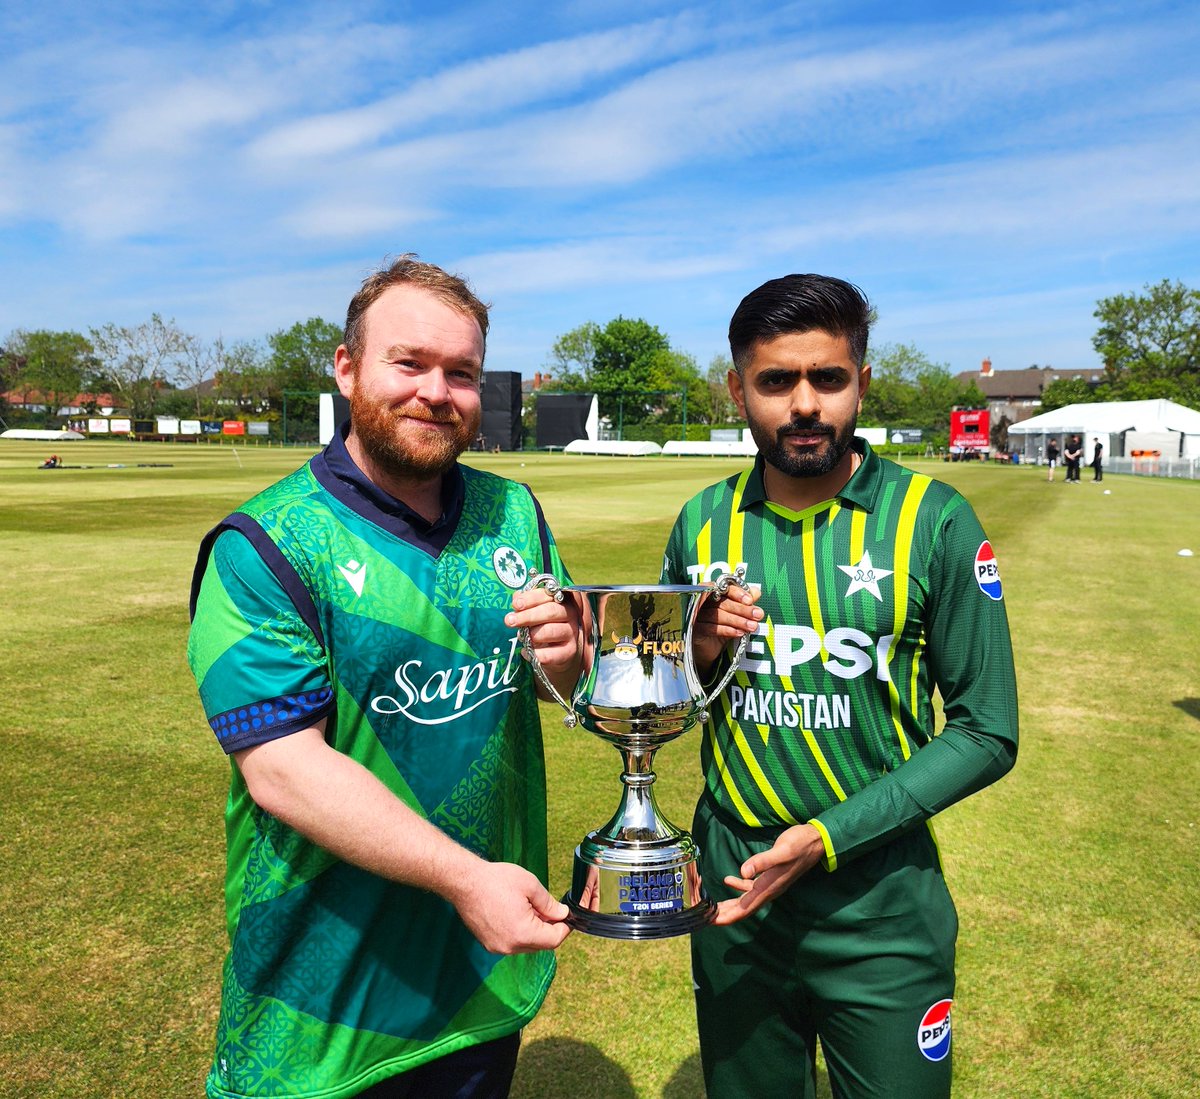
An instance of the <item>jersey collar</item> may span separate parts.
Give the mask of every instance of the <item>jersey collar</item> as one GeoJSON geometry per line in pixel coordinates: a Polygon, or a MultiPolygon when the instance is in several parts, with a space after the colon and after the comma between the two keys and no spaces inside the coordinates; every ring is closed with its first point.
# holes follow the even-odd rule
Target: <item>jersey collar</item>
{"type": "Polygon", "coordinates": [[[319,482],[345,504],[368,520],[436,554],[445,546],[457,525],[465,499],[465,483],[461,467],[457,462],[442,478],[442,515],[431,523],[403,502],[387,493],[367,477],[350,456],[345,443],[349,428],[348,420],[335,434],[326,448],[312,459],[311,466],[319,482]]]}
{"type": "MultiPolygon", "coordinates": [[[[882,481],[882,461],[865,439],[855,435],[851,445],[861,458],[859,466],[836,496],[838,500],[860,507],[870,513],[875,510],[882,481]]],[[[767,504],[764,480],[764,460],[760,453],[756,458],[745,487],[738,510],[745,510],[754,504],[767,504]]]]}

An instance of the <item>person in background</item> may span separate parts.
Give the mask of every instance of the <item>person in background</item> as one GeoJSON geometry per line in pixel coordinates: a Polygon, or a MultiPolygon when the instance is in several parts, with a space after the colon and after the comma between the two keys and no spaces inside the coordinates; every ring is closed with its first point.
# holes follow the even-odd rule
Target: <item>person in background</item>
{"type": "Polygon", "coordinates": [[[1048,481],[1053,482],[1054,478],[1054,471],[1058,462],[1060,450],[1056,440],[1052,438],[1047,441],[1045,450],[1045,454],[1048,472],[1047,477],[1048,481]]]}
{"type": "Polygon", "coordinates": [[[1068,442],[1063,455],[1066,466],[1066,482],[1078,484],[1080,481],[1080,471],[1083,448],[1082,443],[1078,435],[1073,435],[1068,442]]]}

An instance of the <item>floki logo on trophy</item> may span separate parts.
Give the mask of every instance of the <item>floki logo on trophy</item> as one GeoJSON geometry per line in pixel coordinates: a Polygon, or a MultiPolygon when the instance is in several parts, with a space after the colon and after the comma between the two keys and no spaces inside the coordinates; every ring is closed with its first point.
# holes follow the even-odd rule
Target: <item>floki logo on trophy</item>
{"type": "Polygon", "coordinates": [[[583,838],[574,852],[572,886],[564,899],[570,909],[568,924],[589,934],[631,940],[659,938],[693,932],[713,919],[717,907],[703,887],[698,847],[689,833],[666,820],[655,802],[653,756],[661,746],[708,719],[708,708],[735,673],[748,639],[744,636],[721,679],[707,695],[694,668],[692,637],[697,615],[707,600],[722,598],[732,584],[746,588],[744,567],[715,581],[689,585],[562,586],[549,573],[531,576],[525,590],[542,587],[560,602],[568,594],[583,601],[590,617],[590,631],[579,678],[569,701],[561,696],[537,661],[525,630],[520,640],[537,676],[565,712],[564,723],[570,729],[579,725],[616,747],[623,761],[621,801],[612,819],[583,838]]]}
{"type": "Polygon", "coordinates": [[[640,634],[635,638],[626,637],[622,638],[613,633],[612,637],[614,644],[613,654],[617,659],[631,660],[637,658],[642,641],[640,634]]]}

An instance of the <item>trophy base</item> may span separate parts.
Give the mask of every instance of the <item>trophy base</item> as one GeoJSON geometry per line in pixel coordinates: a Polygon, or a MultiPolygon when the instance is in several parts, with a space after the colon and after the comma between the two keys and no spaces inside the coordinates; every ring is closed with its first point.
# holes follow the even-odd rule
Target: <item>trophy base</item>
{"type": "Polygon", "coordinates": [[[592,832],[575,851],[572,888],[563,899],[571,911],[565,922],[573,929],[602,937],[630,940],[659,939],[693,932],[713,921],[717,908],[702,886],[697,848],[690,835],[659,820],[659,835],[653,840],[624,841],[608,833],[592,832]]]}
{"type": "Polygon", "coordinates": [[[565,921],[570,928],[593,936],[632,941],[661,939],[691,933],[711,923],[716,914],[716,904],[709,898],[683,913],[635,915],[599,913],[582,907],[574,901],[569,893],[562,898],[571,911],[565,921]]]}

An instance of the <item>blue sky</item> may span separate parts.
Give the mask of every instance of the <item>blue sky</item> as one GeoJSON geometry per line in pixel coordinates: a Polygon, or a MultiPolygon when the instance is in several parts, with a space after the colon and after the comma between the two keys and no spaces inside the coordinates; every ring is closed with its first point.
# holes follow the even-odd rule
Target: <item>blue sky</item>
{"type": "Polygon", "coordinates": [[[683,4],[595,2],[418,5],[406,3],[22,3],[0,0],[0,330],[135,324],[158,312],[206,339],[256,339],[314,315],[341,323],[349,296],[386,255],[410,251],[468,277],[494,310],[487,367],[530,374],[546,365],[554,338],[585,321],[644,316],[705,367],[725,346],[727,319],[742,296],[766,279],[797,270],[839,275],[862,286],[879,311],[874,343],[909,343],[959,372],[990,356],[997,370],[1049,363],[1067,372],[1094,370],[1095,302],[1167,278],[1200,286],[1200,21],[1194,3],[928,3],[683,4]]]}

